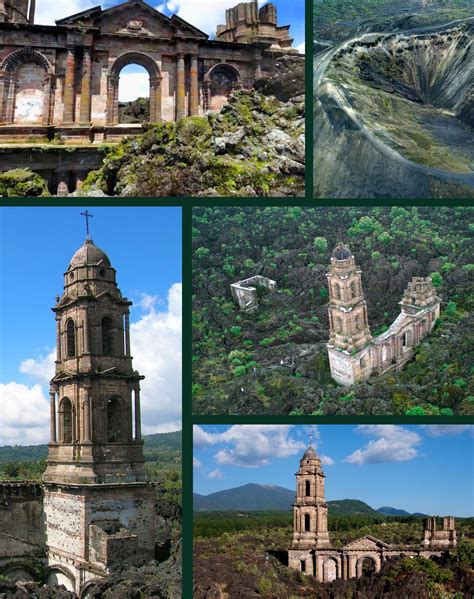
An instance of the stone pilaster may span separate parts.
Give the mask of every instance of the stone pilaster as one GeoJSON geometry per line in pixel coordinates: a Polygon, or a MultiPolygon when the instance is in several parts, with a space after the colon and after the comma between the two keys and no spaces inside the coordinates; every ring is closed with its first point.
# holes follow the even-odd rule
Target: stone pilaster
{"type": "Polygon", "coordinates": [[[141,417],[140,394],[140,387],[141,386],[137,385],[134,390],[135,410],[135,441],[141,441],[141,417]]]}
{"type": "Polygon", "coordinates": [[[56,394],[56,390],[52,388],[50,390],[50,443],[56,443],[57,441],[56,416],[56,402],[55,398],[56,394]]]}
{"type": "Polygon", "coordinates": [[[198,115],[199,107],[199,94],[198,71],[198,59],[197,55],[192,55],[191,59],[190,78],[190,113],[192,117],[198,115]]]}
{"type": "Polygon", "coordinates": [[[67,51],[66,66],[66,70],[64,84],[64,99],[63,120],[63,124],[73,124],[75,115],[75,80],[76,58],[75,49],[69,48],[67,51]]]}
{"type": "Polygon", "coordinates": [[[80,117],[79,121],[81,125],[90,125],[91,115],[91,87],[92,69],[91,50],[85,47],[82,66],[81,98],[80,107],[80,117]]]}
{"type": "Polygon", "coordinates": [[[185,99],[186,94],[185,89],[185,62],[184,55],[179,54],[177,60],[177,78],[176,101],[176,119],[178,120],[185,116],[185,99]]]}

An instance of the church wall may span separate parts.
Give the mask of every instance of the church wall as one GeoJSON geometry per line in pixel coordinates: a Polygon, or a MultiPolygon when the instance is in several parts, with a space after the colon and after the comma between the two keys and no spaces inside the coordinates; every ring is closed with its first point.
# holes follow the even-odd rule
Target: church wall
{"type": "Polygon", "coordinates": [[[21,124],[25,123],[34,124],[42,124],[45,99],[44,87],[45,73],[43,68],[33,63],[22,65],[17,73],[15,101],[15,116],[14,120],[15,124],[21,124]]]}
{"type": "Polygon", "coordinates": [[[46,541],[49,551],[58,552],[73,557],[86,558],[86,527],[84,497],[77,493],[71,493],[69,489],[63,492],[61,487],[52,487],[45,485],[44,510],[46,521],[46,541]]]}
{"type": "Polygon", "coordinates": [[[43,557],[45,548],[45,531],[43,513],[43,501],[42,486],[36,483],[22,482],[0,482],[0,574],[5,566],[23,558],[43,557]]]}

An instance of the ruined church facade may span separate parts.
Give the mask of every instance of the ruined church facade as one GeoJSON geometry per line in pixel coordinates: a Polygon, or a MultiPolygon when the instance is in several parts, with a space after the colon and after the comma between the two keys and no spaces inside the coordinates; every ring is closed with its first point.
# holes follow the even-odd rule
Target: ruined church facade
{"type": "Polygon", "coordinates": [[[72,258],[64,275],[64,290],[53,308],[56,319],[56,370],[50,386],[50,436],[47,464],[42,483],[0,483],[0,571],[14,580],[33,580],[38,563],[45,567],[48,584],[62,584],[82,597],[88,597],[88,587],[98,578],[107,575],[115,564],[141,565],[155,558],[155,492],[145,473],[141,429],[140,382],[144,377],[134,370],[131,356],[129,314],[131,303],[117,287],[116,272],[105,252],[88,237],[72,258]]]}
{"type": "Polygon", "coordinates": [[[328,312],[329,318],[330,337],[327,347],[332,378],[338,383],[348,386],[366,380],[374,374],[383,374],[392,370],[401,370],[414,354],[414,349],[426,335],[431,332],[440,313],[440,299],[436,294],[430,278],[414,277],[409,284],[400,302],[401,312],[386,332],[376,337],[372,337],[369,326],[367,306],[362,289],[361,271],[356,264],[355,257],[347,246],[339,244],[332,253],[330,270],[327,275],[329,298],[328,312]]]}
{"type": "Polygon", "coordinates": [[[395,547],[369,535],[349,543],[339,550],[332,546],[328,529],[328,506],[325,499],[325,476],[321,466],[321,462],[314,448],[310,446],[302,456],[296,478],[296,495],[293,507],[294,520],[293,527],[294,531],[292,545],[288,552],[288,566],[305,574],[314,576],[319,582],[330,582],[336,579],[358,578],[363,575],[379,571],[386,561],[395,556],[429,558],[435,556],[440,556],[443,552],[455,547],[457,543],[457,538],[454,518],[450,516],[442,518],[442,528],[438,528],[438,518],[430,517],[425,519],[423,538],[418,546],[395,547]]]}
{"type": "Polygon", "coordinates": [[[232,90],[252,88],[254,82],[273,69],[277,56],[294,52],[288,26],[279,26],[275,6],[270,3],[259,9],[257,0],[240,4],[226,11],[226,23],[217,28],[215,39],[176,15],[168,17],[142,0],[127,0],[106,10],[97,6],[58,21],[55,26],[37,25],[34,20],[34,2],[26,0],[0,0],[0,139],[14,140],[58,136],[64,140],[76,143],[117,139],[134,128],[120,124],[118,107],[120,74],[126,65],[135,64],[143,67],[149,74],[150,122],[171,121],[221,109],[232,90]]]}

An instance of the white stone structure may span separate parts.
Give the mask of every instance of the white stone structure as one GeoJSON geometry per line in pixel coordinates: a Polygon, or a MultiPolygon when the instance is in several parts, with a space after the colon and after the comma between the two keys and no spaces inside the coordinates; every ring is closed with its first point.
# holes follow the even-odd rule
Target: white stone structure
{"type": "Polygon", "coordinates": [[[233,299],[242,311],[251,311],[256,309],[258,305],[258,288],[262,287],[266,289],[271,293],[277,293],[277,284],[275,281],[260,275],[255,276],[235,283],[230,286],[233,299]]]}

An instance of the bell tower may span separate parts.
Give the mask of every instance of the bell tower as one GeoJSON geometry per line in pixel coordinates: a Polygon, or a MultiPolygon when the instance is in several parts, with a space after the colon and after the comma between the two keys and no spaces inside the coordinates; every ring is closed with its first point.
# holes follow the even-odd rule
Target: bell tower
{"type": "Polygon", "coordinates": [[[325,498],[324,484],[325,476],[322,469],[320,460],[312,446],[310,444],[300,461],[300,466],[296,475],[296,498],[293,506],[294,518],[294,528],[292,549],[307,549],[326,548],[330,547],[327,519],[328,510],[325,498]]]}
{"type": "Polygon", "coordinates": [[[330,337],[327,345],[332,378],[342,385],[351,385],[358,381],[368,379],[372,370],[372,355],[371,351],[372,339],[368,323],[367,307],[362,288],[361,273],[356,264],[355,259],[348,246],[339,243],[332,253],[330,269],[327,275],[329,294],[329,303],[328,308],[330,337]]]}
{"type": "Polygon", "coordinates": [[[328,309],[329,313],[330,337],[329,344],[339,349],[351,352],[358,351],[371,342],[372,338],[369,330],[367,308],[362,289],[361,272],[356,265],[354,257],[347,245],[338,244],[334,250],[331,259],[330,271],[327,275],[330,301],[328,309]]]}
{"type": "Polygon", "coordinates": [[[155,489],[147,480],[144,463],[140,413],[140,381],[144,378],[133,370],[130,343],[129,309],[132,303],[123,296],[116,283],[116,272],[105,252],[97,247],[89,236],[88,220],[91,216],[86,210],[87,238],[71,259],[64,275],[64,291],[55,304],[57,350],[55,374],[50,386],[50,420],[51,434],[46,470],[43,476],[45,529],[48,566],[48,583],[59,581],[80,597],[90,581],[108,574],[114,566],[125,562],[140,566],[155,557],[155,489]]]}
{"type": "Polygon", "coordinates": [[[50,405],[51,435],[44,481],[59,482],[103,483],[110,482],[137,482],[146,480],[141,433],[140,404],[140,382],[144,377],[133,370],[130,349],[129,310],[132,303],[122,296],[116,282],[116,272],[104,251],[98,248],[89,236],[73,256],[64,275],[64,292],[52,309],[56,316],[56,333],[57,345],[56,370],[50,386],[50,405]]]}

